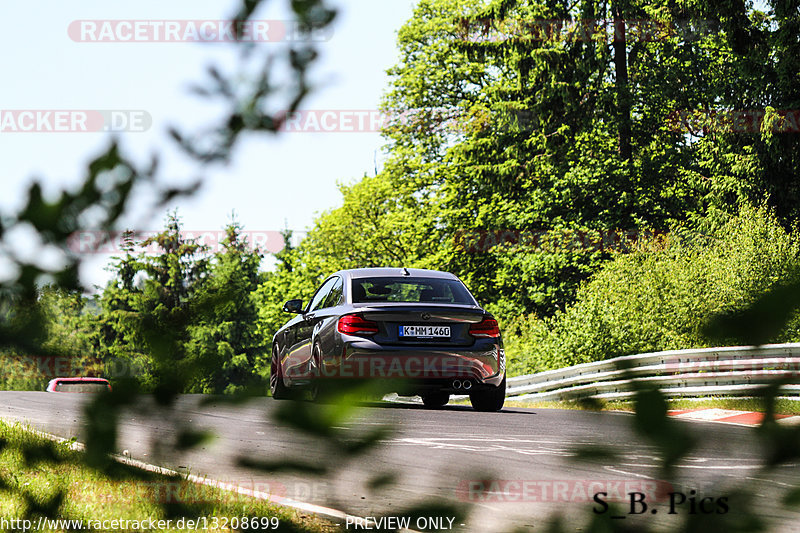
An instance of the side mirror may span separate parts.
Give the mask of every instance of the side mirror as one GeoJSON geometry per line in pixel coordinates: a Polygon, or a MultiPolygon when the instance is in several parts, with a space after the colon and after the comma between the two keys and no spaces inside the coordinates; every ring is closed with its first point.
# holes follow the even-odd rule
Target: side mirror
{"type": "Polygon", "coordinates": [[[297,314],[302,313],[303,309],[303,303],[301,299],[293,299],[284,303],[282,310],[284,312],[297,314]]]}

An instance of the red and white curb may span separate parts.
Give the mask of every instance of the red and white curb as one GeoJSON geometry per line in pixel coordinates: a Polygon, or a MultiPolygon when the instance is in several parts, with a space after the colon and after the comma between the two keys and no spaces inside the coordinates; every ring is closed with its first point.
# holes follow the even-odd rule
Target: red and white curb
{"type": "MultiPolygon", "coordinates": [[[[764,413],[721,409],[717,408],[710,408],[708,409],[689,409],[668,411],[668,414],[674,418],[698,421],[704,421],[719,422],[747,426],[758,426],[764,421],[764,413]]],[[[800,416],[786,415],[775,414],[775,418],[780,424],[795,425],[800,425],[800,416]]]]}

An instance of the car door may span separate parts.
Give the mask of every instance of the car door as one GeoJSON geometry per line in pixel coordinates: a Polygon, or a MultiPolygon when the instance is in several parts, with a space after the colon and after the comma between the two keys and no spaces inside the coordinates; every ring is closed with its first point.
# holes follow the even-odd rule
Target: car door
{"type": "Polygon", "coordinates": [[[335,343],[338,339],[337,328],[338,319],[342,310],[339,306],[343,303],[343,278],[337,277],[327,297],[321,306],[315,311],[315,328],[312,334],[312,348],[314,343],[320,346],[321,354],[324,358],[340,352],[335,343]]]}
{"type": "Polygon", "coordinates": [[[311,343],[315,325],[318,321],[316,314],[326,300],[338,277],[332,277],[325,281],[315,293],[304,311],[292,328],[292,336],[294,343],[287,356],[284,366],[285,375],[291,379],[304,379],[309,377],[311,366],[311,343]]]}

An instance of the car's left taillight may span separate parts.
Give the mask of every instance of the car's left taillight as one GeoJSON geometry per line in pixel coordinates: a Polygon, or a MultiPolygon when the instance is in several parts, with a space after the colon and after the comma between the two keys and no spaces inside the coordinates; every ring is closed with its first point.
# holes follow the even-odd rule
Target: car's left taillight
{"type": "Polygon", "coordinates": [[[378,327],[377,323],[367,320],[360,316],[354,314],[341,316],[338,322],[337,328],[340,333],[351,335],[370,335],[378,333],[378,327]]]}
{"type": "Polygon", "coordinates": [[[500,332],[498,323],[495,319],[486,317],[481,322],[473,324],[469,327],[469,334],[475,337],[495,338],[500,337],[500,332]]]}

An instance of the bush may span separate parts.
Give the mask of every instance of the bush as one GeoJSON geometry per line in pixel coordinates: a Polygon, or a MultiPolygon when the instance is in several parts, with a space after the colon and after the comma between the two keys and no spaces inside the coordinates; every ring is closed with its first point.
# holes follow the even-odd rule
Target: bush
{"type": "Polygon", "coordinates": [[[44,391],[49,379],[36,364],[37,358],[30,356],[23,356],[13,350],[3,350],[0,354],[0,365],[2,365],[2,370],[0,373],[0,390],[27,390],[44,391]]]}
{"type": "MultiPolygon", "coordinates": [[[[765,208],[744,207],[738,215],[716,225],[707,219],[693,225],[674,228],[667,238],[645,243],[632,253],[620,255],[608,263],[579,290],[574,304],[544,321],[528,315],[508,322],[506,332],[510,374],[530,373],[625,355],[665,350],[708,346],[709,341],[703,336],[702,327],[711,315],[744,308],[776,283],[794,280],[800,276],[800,243],[796,234],[787,232],[765,208]]],[[[772,342],[788,342],[800,339],[800,321],[795,317],[772,342]]]]}

